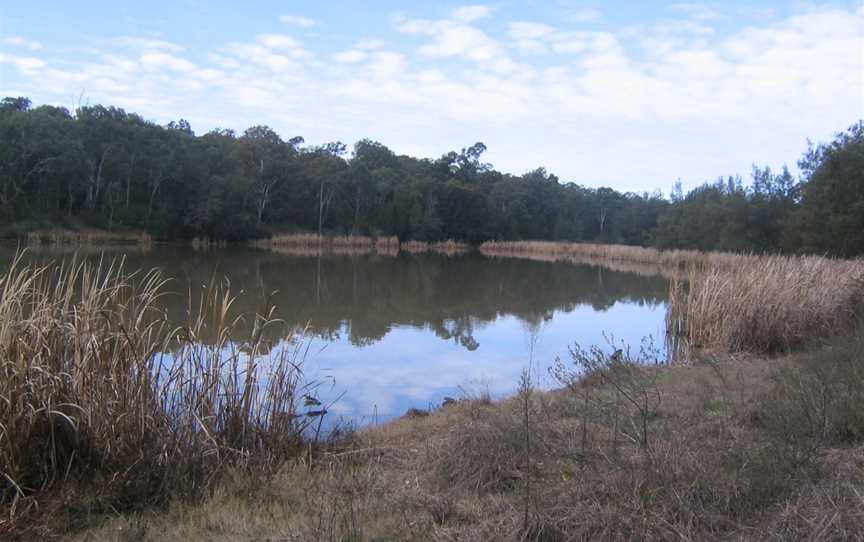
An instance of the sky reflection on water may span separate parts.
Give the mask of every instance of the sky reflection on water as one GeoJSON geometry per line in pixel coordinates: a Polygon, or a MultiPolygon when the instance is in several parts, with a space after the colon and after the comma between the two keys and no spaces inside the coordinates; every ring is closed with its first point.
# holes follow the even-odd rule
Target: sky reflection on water
{"type": "MultiPolygon", "coordinates": [[[[239,247],[197,253],[185,247],[156,247],[150,251],[125,253],[127,269],[159,267],[172,281],[168,288],[175,292],[160,299],[161,308],[171,321],[182,322],[191,294],[194,307],[203,285],[213,278],[230,281],[232,293],[239,295],[233,308],[239,313],[252,314],[274,303],[278,316],[293,326],[308,326],[309,351],[305,364],[306,377],[323,382],[318,390],[324,400],[340,399],[329,411],[361,424],[400,415],[410,408],[424,408],[439,404],[445,396],[458,397],[463,389],[476,392],[487,388],[496,398],[514,392],[521,372],[533,357],[533,374],[540,387],[554,387],[547,370],[559,356],[566,361],[571,344],[607,346],[604,334],[636,349],[645,336],[653,336],[655,345],[663,347],[665,310],[668,293],[667,279],[568,263],[486,258],[476,253],[454,256],[401,254],[395,257],[373,255],[295,256],[239,247]]],[[[27,255],[38,263],[70,257],[69,251],[42,250],[27,255]]],[[[230,338],[240,343],[248,337],[250,330],[240,324],[230,338]]],[[[14,249],[0,248],[4,260],[11,261],[14,249]]],[[[281,348],[287,346],[276,335],[265,338],[281,348]]],[[[101,253],[92,250],[86,257],[97,259],[101,253]]],[[[122,251],[106,253],[107,258],[122,255],[122,251]]]]}

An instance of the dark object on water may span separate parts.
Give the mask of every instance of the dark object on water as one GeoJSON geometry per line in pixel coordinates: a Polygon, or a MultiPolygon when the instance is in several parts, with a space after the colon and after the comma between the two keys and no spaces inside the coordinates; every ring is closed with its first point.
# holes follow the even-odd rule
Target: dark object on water
{"type": "Polygon", "coordinates": [[[451,397],[447,396],[445,396],[442,401],[442,408],[445,407],[453,405],[457,404],[457,400],[451,397]]]}
{"type": "Polygon", "coordinates": [[[429,415],[429,411],[411,407],[407,410],[405,416],[409,418],[425,417],[429,415]]]}
{"type": "Polygon", "coordinates": [[[309,395],[303,395],[304,402],[304,406],[320,406],[321,402],[317,399],[316,398],[309,395]]]}
{"type": "Polygon", "coordinates": [[[318,417],[327,414],[327,410],[326,409],[323,409],[319,410],[310,410],[305,414],[309,417],[318,417]]]}
{"type": "Polygon", "coordinates": [[[621,360],[623,353],[622,349],[618,349],[609,357],[610,361],[616,362],[621,361],[621,360]]]}

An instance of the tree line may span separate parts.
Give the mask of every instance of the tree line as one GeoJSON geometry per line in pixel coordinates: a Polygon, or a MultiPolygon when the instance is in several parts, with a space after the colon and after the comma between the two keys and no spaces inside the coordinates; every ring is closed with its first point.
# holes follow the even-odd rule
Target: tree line
{"type": "Polygon", "coordinates": [[[746,184],[740,177],[721,178],[684,193],[678,182],[667,200],[661,193],[620,192],[610,188],[591,188],[564,181],[541,167],[519,176],[500,172],[482,160],[486,147],[481,142],[432,160],[398,155],[379,142],[363,139],[351,151],[340,141],[309,147],[300,136],[285,140],[268,126],[253,126],[240,134],[220,128],[198,136],[184,119],[162,126],[116,107],[82,106],[73,111],[45,104],[35,108],[27,98],[8,98],[0,102],[0,226],[5,236],[48,227],[93,227],[109,230],[145,230],[159,239],[174,240],[201,237],[224,240],[243,240],[288,231],[313,231],[327,234],[384,235],[430,242],[450,238],[470,242],[528,239],[584,241],[709,250],[812,252],[843,256],[864,255],[864,124],[860,121],[827,143],[809,146],[799,162],[800,175],[756,167],[746,184]]]}

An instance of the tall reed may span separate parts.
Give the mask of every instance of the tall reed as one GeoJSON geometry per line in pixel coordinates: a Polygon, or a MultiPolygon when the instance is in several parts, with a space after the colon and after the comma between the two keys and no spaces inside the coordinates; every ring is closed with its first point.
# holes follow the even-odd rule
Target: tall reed
{"type": "Polygon", "coordinates": [[[303,344],[286,329],[282,346],[273,348],[261,340],[263,329],[282,324],[270,313],[255,316],[250,337],[238,342],[230,338],[243,316],[233,314],[230,288],[215,281],[206,287],[197,306],[189,305],[187,321],[178,327],[166,321],[156,302],[166,291],[166,281],[158,271],[128,272],[121,261],[91,263],[74,259],[58,265],[31,268],[20,254],[0,279],[0,505],[9,506],[13,517],[35,507],[40,494],[48,488],[90,486],[109,509],[166,501],[169,497],[201,496],[226,467],[265,467],[302,449],[306,419],[300,415],[297,400],[303,384],[303,344]]]}
{"type": "Polygon", "coordinates": [[[676,281],[673,285],[666,325],[670,331],[682,333],[691,347],[714,349],[731,352],[744,351],[762,353],[789,351],[848,331],[856,319],[864,314],[864,260],[837,260],[813,256],[792,257],[780,256],[742,257],[732,266],[691,269],[687,282],[676,281]]]}

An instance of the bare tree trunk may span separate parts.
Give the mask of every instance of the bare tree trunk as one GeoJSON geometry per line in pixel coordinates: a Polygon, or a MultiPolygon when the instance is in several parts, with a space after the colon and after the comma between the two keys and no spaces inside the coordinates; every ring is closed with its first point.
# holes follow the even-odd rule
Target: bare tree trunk
{"type": "Polygon", "coordinates": [[[323,199],[324,183],[325,182],[321,181],[319,189],[319,198],[318,229],[318,233],[319,239],[322,235],[323,217],[323,199]]]}
{"type": "Polygon", "coordinates": [[[135,162],[136,160],[136,153],[133,153],[131,158],[129,167],[127,171],[126,185],[125,190],[125,207],[128,211],[130,204],[130,200],[131,180],[135,162]]]}
{"type": "Polygon", "coordinates": [[[109,145],[104,149],[95,173],[95,176],[91,174],[90,186],[88,192],[88,206],[91,211],[95,209],[101,188],[103,170],[105,161],[111,146],[109,145]]]}

